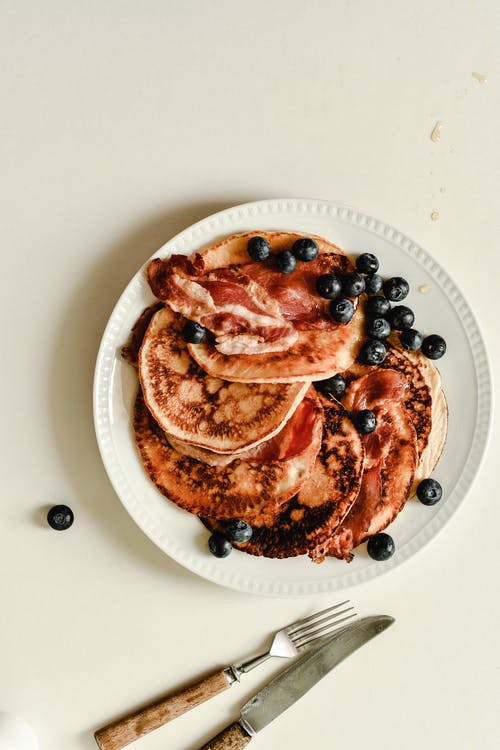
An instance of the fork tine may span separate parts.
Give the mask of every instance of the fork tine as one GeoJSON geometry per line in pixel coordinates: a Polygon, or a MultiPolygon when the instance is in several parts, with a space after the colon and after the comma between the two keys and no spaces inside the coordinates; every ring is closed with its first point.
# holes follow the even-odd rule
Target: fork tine
{"type": "Polygon", "coordinates": [[[296,621],[285,628],[286,632],[289,636],[294,633],[305,625],[313,622],[333,611],[338,609],[343,606],[350,603],[348,599],[337,604],[320,611],[298,621],[296,621]]]}
{"type": "Polygon", "coordinates": [[[319,629],[323,626],[328,624],[347,612],[353,610],[353,605],[337,612],[331,613],[322,617],[295,630],[288,634],[291,640],[294,641],[297,639],[310,634],[319,629]]]}
{"type": "Polygon", "coordinates": [[[336,630],[339,624],[356,617],[356,613],[353,613],[342,618],[330,622],[326,625],[318,630],[307,634],[293,641],[295,648],[299,649],[311,642],[325,637],[331,634],[335,630],[336,630]]]}

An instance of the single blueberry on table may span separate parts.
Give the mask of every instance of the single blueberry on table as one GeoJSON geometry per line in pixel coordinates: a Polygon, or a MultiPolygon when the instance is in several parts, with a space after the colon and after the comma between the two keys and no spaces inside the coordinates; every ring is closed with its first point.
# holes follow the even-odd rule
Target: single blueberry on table
{"type": "Polygon", "coordinates": [[[331,301],[329,308],[331,316],[336,322],[343,323],[348,323],[353,317],[355,309],[353,303],[347,299],[342,297],[331,301]]]}
{"type": "Polygon", "coordinates": [[[436,334],[432,334],[423,339],[421,347],[422,353],[428,358],[434,360],[441,358],[446,353],[447,346],[444,338],[436,334]]]}
{"type": "Polygon", "coordinates": [[[208,546],[210,551],[214,556],[219,558],[223,558],[228,556],[232,550],[232,546],[230,542],[225,535],[220,532],[216,531],[209,538],[208,542],[208,546]]]}
{"type": "Polygon", "coordinates": [[[402,301],[409,294],[409,284],[403,277],[392,277],[383,282],[383,290],[386,297],[391,301],[402,301]]]}
{"type": "Polygon", "coordinates": [[[395,546],[393,538],[388,534],[383,532],[373,536],[368,540],[367,551],[371,558],[377,561],[384,561],[389,559],[395,553],[395,546]]]}
{"type": "Polygon", "coordinates": [[[422,504],[430,506],[436,504],[442,497],[442,488],[440,484],[437,480],[430,478],[421,481],[417,488],[417,496],[422,504]]]}
{"type": "Polygon", "coordinates": [[[59,504],[50,508],[47,514],[47,522],[54,530],[65,530],[71,527],[75,518],[72,510],[67,505],[59,504]]]}
{"type": "Polygon", "coordinates": [[[318,245],[312,238],[300,238],[294,242],[292,249],[292,253],[298,260],[306,262],[314,260],[318,255],[318,245]]]}
{"type": "Polygon", "coordinates": [[[287,274],[291,273],[295,270],[297,262],[295,257],[290,251],[286,250],[279,253],[275,256],[276,260],[276,264],[278,269],[281,273],[287,274]]]}
{"type": "Polygon", "coordinates": [[[358,271],[362,273],[369,274],[374,274],[378,270],[379,266],[379,262],[375,255],[371,253],[364,253],[356,258],[355,264],[358,271]]]}
{"type": "Polygon", "coordinates": [[[339,296],[342,287],[341,280],[335,274],[323,274],[318,277],[316,281],[316,290],[321,297],[327,299],[333,299],[339,296]]]}
{"type": "Polygon", "coordinates": [[[268,241],[264,237],[258,236],[254,236],[248,241],[247,248],[248,253],[253,260],[261,262],[268,259],[271,254],[271,249],[268,241]]]}
{"type": "Polygon", "coordinates": [[[198,344],[205,340],[206,336],[206,328],[200,324],[194,321],[188,320],[187,319],[182,329],[182,334],[185,340],[189,343],[198,344]]]}
{"type": "Polygon", "coordinates": [[[232,519],[225,524],[225,532],[228,539],[233,542],[242,543],[249,541],[252,536],[253,530],[251,526],[243,520],[236,519],[232,519]]]}

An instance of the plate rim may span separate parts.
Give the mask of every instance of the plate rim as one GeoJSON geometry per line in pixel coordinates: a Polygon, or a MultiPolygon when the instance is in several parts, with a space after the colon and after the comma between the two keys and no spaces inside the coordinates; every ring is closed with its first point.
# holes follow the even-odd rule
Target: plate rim
{"type": "Polygon", "coordinates": [[[302,198],[270,198],[238,204],[214,213],[185,228],[164,243],[150,257],[157,257],[176,250],[178,245],[202,239],[204,233],[219,229],[223,232],[232,221],[240,221],[252,217],[287,213],[311,215],[325,214],[348,225],[355,225],[387,240],[418,261],[439,285],[457,313],[471,350],[475,373],[477,402],[471,450],[451,494],[438,513],[407,543],[398,548],[398,555],[383,563],[375,563],[363,568],[326,579],[306,581],[277,581],[267,576],[256,579],[237,573],[226,564],[221,567],[214,558],[203,558],[203,563],[186,555],[182,547],[166,537],[162,529],[151,519],[130,488],[115,454],[108,401],[111,377],[118,344],[116,334],[121,330],[121,322],[137,295],[147,259],[130,280],[118,299],[108,319],[98,350],[93,381],[93,409],[95,433],[102,460],[109,479],[123,506],[146,536],[180,565],[209,581],[242,592],[278,597],[299,597],[341,590],[370,580],[394,569],[412,557],[439,533],[462,504],[480,470],[486,454],[493,418],[493,395],[491,363],[477,319],[453,279],[429,253],[405,234],[391,225],[356,208],[324,199],[302,198]]]}

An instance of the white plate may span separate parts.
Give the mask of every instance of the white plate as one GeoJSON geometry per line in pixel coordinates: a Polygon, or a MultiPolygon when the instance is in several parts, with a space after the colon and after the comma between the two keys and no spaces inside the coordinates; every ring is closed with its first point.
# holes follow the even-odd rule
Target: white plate
{"type": "Polygon", "coordinates": [[[449,343],[447,354],[438,362],[449,407],[449,432],[446,446],[434,476],[441,482],[444,492],[443,501],[431,508],[414,501],[409,502],[390,528],[398,550],[389,561],[378,563],[370,559],[362,546],[350,564],[332,558],[317,566],[304,557],[284,560],[257,558],[235,550],[227,559],[215,559],[207,550],[207,532],[196,518],[165,500],[148,480],[136,452],[131,427],[131,409],[136,389],[136,377],[133,369],[120,359],[120,350],[138,316],[154,300],[140,269],[121,296],[106,327],[97,361],[94,388],[94,412],[97,437],[103,460],[110,479],[125,508],[148,537],[180,564],[211,581],[243,591],[276,596],[299,596],[343,589],[387,572],[414,554],[443,527],[465,497],[479,468],[488,438],[492,409],[491,376],[484,345],[476,322],[465,300],[442,268],[421,248],[397,230],[356,210],[320,200],[285,199],[261,201],[237,206],[213,215],[186,229],[163,246],[153,257],[165,256],[172,252],[189,253],[232,233],[258,229],[278,229],[318,234],[334,242],[349,253],[376,252],[384,275],[402,275],[410,282],[411,291],[407,301],[416,314],[416,325],[425,332],[439,332],[449,343]],[[429,293],[418,292],[421,285],[429,285],[429,293]]]}

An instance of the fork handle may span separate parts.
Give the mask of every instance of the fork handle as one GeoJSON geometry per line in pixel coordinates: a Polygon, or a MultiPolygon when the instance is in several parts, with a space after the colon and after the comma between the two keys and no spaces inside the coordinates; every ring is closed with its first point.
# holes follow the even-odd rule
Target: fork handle
{"type": "Polygon", "coordinates": [[[229,688],[233,681],[228,671],[223,669],[181,691],[171,694],[125,716],[96,731],[94,737],[100,750],[120,750],[130,743],[165,724],[200,704],[229,688]]]}

